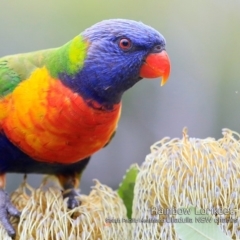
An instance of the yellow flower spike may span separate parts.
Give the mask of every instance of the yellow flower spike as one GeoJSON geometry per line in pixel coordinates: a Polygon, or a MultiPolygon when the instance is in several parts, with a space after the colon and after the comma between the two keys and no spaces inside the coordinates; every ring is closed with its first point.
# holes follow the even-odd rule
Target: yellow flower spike
{"type": "MultiPolygon", "coordinates": [[[[132,219],[154,220],[158,223],[145,223],[140,225],[134,222],[132,232],[132,239],[140,240],[151,239],[159,239],[163,240],[168,239],[178,240],[179,238],[175,232],[173,223],[166,223],[167,216],[175,218],[176,216],[173,211],[180,208],[194,206],[206,210],[208,214],[212,214],[217,220],[222,219],[228,220],[240,217],[240,203],[239,199],[240,189],[240,134],[227,129],[223,129],[223,137],[218,140],[212,138],[200,139],[188,137],[186,128],[183,129],[183,139],[164,139],[158,142],[151,147],[151,153],[147,156],[145,161],[142,165],[136,180],[134,195],[132,219]],[[224,210],[225,214],[221,214],[220,209],[224,210]],[[169,216],[166,214],[172,212],[169,216]]],[[[223,221],[219,223],[223,231],[231,233],[231,239],[240,239],[240,232],[239,234],[240,223],[229,221],[223,221]]],[[[183,215],[182,217],[188,217],[183,215]]]]}

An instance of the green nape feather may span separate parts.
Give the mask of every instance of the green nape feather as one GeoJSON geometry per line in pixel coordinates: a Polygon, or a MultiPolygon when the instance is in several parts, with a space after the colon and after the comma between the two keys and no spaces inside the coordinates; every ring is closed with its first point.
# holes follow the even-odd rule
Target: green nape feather
{"type": "Polygon", "coordinates": [[[46,65],[50,72],[50,73],[53,77],[57,77],[59,73],[63,72],[68,74],[69,75],[73,75],[77,73],[83,66],[84,62],[87,52],[88,43],[79,35],[72,40],[61,47],[57,49],[55,53],[48,57],[46,65]]]}
{"type": "Polygon", "coordinates": [[[59,73],[65,73],[69,75],[73,75],[79,71],[82,67],[87,53],[87,49],[88,43],[79,35],[72,40],[61,47],[33,52],[23,54],[19,54],[7,56],[0,59],[0,98],[12,92],[17,85],[22,81],[28,79],[31,74],[36,68],[40,68],[46,66],[49,72],[52,77],[58,78],[59,73]]]}

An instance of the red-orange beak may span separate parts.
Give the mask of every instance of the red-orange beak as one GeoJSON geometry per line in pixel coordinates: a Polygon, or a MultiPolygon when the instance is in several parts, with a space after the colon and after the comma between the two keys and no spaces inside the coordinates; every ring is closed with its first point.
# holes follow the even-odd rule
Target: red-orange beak
{"type": "Polygon", "coordinates": [[[166,52],[164,50],[159,53],[150,53],[146,58],[140,70],[140,76],[143,78],[153,78],[162,77],[162,79],[161,86],[162,86],[167,82],[170,72],[170,60],[166,52]]]}

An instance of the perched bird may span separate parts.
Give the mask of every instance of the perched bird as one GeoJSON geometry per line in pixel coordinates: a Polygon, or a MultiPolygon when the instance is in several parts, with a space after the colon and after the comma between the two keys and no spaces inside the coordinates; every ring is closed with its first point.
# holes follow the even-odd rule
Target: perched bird
{"type": "Polygon", "coordinates": [[[5,188],[5,174],[9,172],[22,173],[39,173],[56,175],[64,191],[62,197],[68,197],[68,208],[74,208],[80,204],[75,198],[78,194],[77,190],[82,172],[89,161],[91,155],[108,144],[116,130],[121,111],[121,99],[124,92],[143,78],[151,78],[162,77],[162,85],[168,80],[170,69],[170,61],[165,49],[165,39],[160,33],[151,27],[135,21],[120,19],[103,20],[89,28],[61,47],[28,53],[8,56],[0,58],[0,221],[10,236],[14,237],[15,232],[9,221],[9,215],[20,216],[19,212],[11,203],[5,188]]]}

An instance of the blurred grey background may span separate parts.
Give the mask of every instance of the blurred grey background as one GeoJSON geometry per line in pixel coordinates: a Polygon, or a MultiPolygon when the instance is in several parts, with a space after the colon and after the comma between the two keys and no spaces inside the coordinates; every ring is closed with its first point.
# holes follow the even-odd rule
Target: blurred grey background
{"type": "MultiPolygon", "coordinates": [[[[165,1],[153,0],[149,1],[141,0],[123,0],[119,1],[105,0],[98,1],[94,0],[76,1],[57,0],[53,1],[43,0],[34,1],[30,0],[12,1],[1,0],[0,5],[0,56],[60,46],[70,40],[84,29],[101,20],[112,18],[124,18],[137,20],[152,26],[161,32],[167,40],[167,50],[171,59],[172,69],[169,81],[164,87],[160,88],[160,79],[154,80],[143,80],[125,94],[123,101],[123,110],[117,133],[110,145],[93,156],[92,160],[83,175],[81,187],[81,192],[87,194],[93,184],[92,179],[96,178],[115,189],[118,185],[130,164],[137,162],[142,163],[149,152],[149,147],[155,142],[166,136],[175,137],[181,137],[183,127],[188,126],[190,137],[203,138],[208,137],[221,138],[221,128],[228,128],[240,132],[240,1],[212,0],[193,1],[189,0],[179,0],[165,1]]],[[[22,179],[22,175],[16,174],[8,174],[7,188],[11,191],[17,187],[22,179]]],[[[27,181],[35,187],[39,186],[42,176],[30,175],[27,181]]]]}

